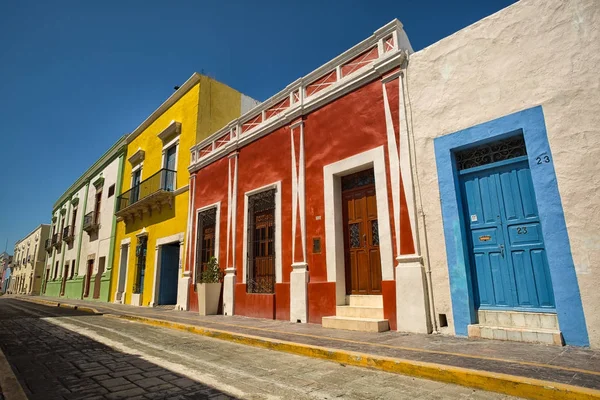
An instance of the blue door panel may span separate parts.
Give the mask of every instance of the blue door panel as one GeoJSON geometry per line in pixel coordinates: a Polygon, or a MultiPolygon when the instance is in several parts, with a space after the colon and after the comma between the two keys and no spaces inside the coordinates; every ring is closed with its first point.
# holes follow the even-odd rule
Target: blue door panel
{"type": "Polygon", "coordinates": [[[544,249],[535,249],[531,251],[531,256],[533,268],[533,271],[535,278],[536,287],[543,289],[538,291],[539,295],[539,306],[542,307],[554,308],[554,299],[553,292],[551,289],[552,285],[551,281],[546,253],[544,249]],[[546,289],[550,287],[550,290],[546,289]]]}
{"type": "Polygon", "coordinates": [[[519,201],[519,194],[518,187],[515,188],[516,184],[514,177],[514,172],[505,172],[500,174],[500,180],[502,192],[501,200],[504,207],[503,209],[506,221],[514,221],[520,219],[522,215],[521,205],[519,201]]]}
{"type": "Polygon", "coordinates": [[[523,217],[527,219],[537,219],[538,215],[537,204],[533,190],[533,185],[529,168],[523,169],[518,170],[518,180],[520,192],[523,208],[523,217]]]}
{"type": "Polygon", "coordinates": [[[158,302],[159,305],[169,305],[177,303],[178,271],[179,271],[179,245],[165,245],[161,247],[161,255],[160,278],[158,302]]]}
{"type": "Polygon", "coordinates": [[[463,204],[469,237],[476,284],[476,304],[488,308],[509,308],[550,309],[554,308],[552,288],[544,246],[543,238],[529,168],[526,160],[496,167],[492,163],[488,169],[479,168],[475,172],[461,171],[463,204]]]}
{"type": "Polygon", "coordinates": [[[524,251],[513,251],[512,254],[513,267],[515,272],[515,277],[517,301],[517,305],[521,307],[536,308],[538,304],[536,297],[536,291],[533,273],[529,258],[529,254],[524,251]]]}
{"type": "Polygon", "coordinates": [[[493,281],[489,264],[488,256],[485,254],[479,254],[475,253],[474,257],[476,273],[476,278],[478,286],[479,304],[491,306],[495,304],[494,297],[494,292],[493,281]]]}

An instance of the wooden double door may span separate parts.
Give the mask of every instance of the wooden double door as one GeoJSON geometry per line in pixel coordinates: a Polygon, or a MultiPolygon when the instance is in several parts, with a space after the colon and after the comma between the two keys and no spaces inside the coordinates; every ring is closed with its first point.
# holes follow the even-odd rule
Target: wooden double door
{"type": "MultiPolygon", "coordinates": [[[[360,295],[381,294],[381,267],[376,196],[374,183],[358,186],[352,185],[347,189],[342,191],[343,209],[344,239],[346,282],[346,293],[360,295]]],[[[372,169],[358,174],[372,173],[372,169]]]]}

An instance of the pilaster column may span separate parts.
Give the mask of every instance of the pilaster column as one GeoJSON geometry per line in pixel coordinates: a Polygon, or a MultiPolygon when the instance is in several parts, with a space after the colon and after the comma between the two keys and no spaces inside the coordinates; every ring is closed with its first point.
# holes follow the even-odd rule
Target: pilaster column
{"type": "Polygon", "coordinates": [[[236,246],[236,224],[237,202],[237,188],[238,166],[238,153],[234,152],[228,156],[228,196],[227,219],[227,233],[226,256],[226,265],[223,289],[223,311],[224,315],[234,315],[235,311],[235,295],[236,273],[236,256],[235,252],[236,246]]]}
{"type": "Polygon", "coordinates": [[[304,145],[304,123],[301,119],[290,125],[291,149],[292,175],[292,269],[290,277],[290,320],[293,322],[300,322],[304,323],[308,322],[308,314],[307,291],[309,278],[308,265],[306,261],[306,229],[305,206],[305,168],[304,145]]]}

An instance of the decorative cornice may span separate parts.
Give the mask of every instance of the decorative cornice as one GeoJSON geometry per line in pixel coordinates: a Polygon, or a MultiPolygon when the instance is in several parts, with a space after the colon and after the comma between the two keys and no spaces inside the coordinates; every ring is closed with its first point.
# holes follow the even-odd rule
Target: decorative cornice
{"type": "Polygon", "coordinates": [[[92,183],[96,188],[97,190],[101,187],[103,186],[105,179],[101,174],[97,179],[92,182],[92,183]]]}
{"type": "Polygon", "coordinates": [[[278,93],[191,148],[191,164],[188,169],[192,173],[239,148],[268,134],[286,124],[295,123],[298,118],[344,95],[400,66],[412,49],[400,22],[395,20],[379,29],[370,37],[330,61],[304,77],[297,80],[278,93]]]}
{"type": "Polygon", "coordinates": [[[168,142],[174,137],[180,134],[181,132],[181,123],[176,121],[171,121],[171,122],[167,128],[166,128],[161,132],[157,135],[164,143],[168,142]]]}
{"type": "Polygon", "coordinates": [[[144,121],[128,136],[127,143],[129,143],[138,136],[160,116],[188,92],[192,88],[198,83],[200,82],[202,75],[195,73],[178,89],[144,121]]]}
{"type": "Polygon", "coordinates": [[[53,209],[55,211],[65,203],[72,195],[78,191],[94,176],[104,168],[105,168],[108,163],[112,162],[112,160],[125,151],[127,135],[124,135],[109,149],[89,168],[68,188],[54,204],[53,209]]]}
{"type": "Polygon", "coordinates": [[[144,161],[145,157],[145,151],[140,148],[133,154],[128,158],[128,162],[133,166],[134,166],[144,161]]]}

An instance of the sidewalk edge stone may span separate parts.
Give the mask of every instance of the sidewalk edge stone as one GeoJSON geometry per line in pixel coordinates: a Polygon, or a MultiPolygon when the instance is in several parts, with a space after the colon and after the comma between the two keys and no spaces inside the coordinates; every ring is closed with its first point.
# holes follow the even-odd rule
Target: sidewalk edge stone
{"type": "Polygon", "coordinates": [[[4,397],[5,400],[27,400],[27,397],[23,389],[13,371],[9,363],[1,349],[0,350],[0,392],[4,397]]]}

